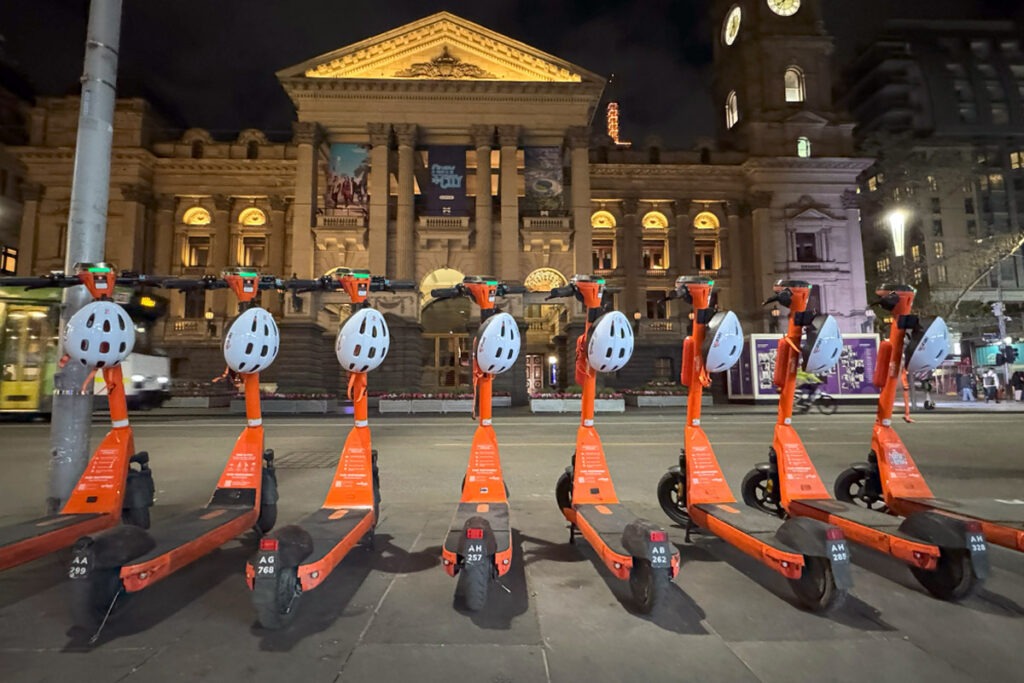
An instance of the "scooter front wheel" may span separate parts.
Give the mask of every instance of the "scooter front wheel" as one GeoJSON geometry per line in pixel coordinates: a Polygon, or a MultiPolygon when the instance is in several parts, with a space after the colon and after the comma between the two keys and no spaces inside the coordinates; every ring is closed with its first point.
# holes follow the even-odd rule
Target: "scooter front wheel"
{"type": "Polygon", "coordinates": [[[150,529],[150,511],[149,507],[144,506],[142,507],[127,507],[122,510],[122,523],[136,526],[142,529],[150,529]]]}
{"type": "Polygon", "coordinates": [[[686,527],[690,522],[690,517],[687,508],[686,483],[685,477],[681,474],[673,472],[667,472],[658,483],[657,496],[661,508],[670,519],[681,526],[686,527]]]}
{"type": "Polygon", "coordinates": [[[831,564],[828,559],[821,557],[805,557],[805,563],[800,578],[789,580],[792,589],[802,606],[811,611],[819,613],[826,613],[835,610],[845,602],[847,591],[838,587],[833,574],[831,564]]]}
{"type": "Polygon", "coordinates": [[[257,619],[263,628],[271,630],[277,630],[288,626],[294,619],[297,614],[300,599],[302,594],[300,584],[297,577],[297,567],[285,567],[278,571],[276,580],[273,586],[262,585],[262,580],[253,592],[253,605],[257,613],[257,619]]]}
{"type": "Polygon", "coordinates": [[[270,532],[276,524],[277,516],[277,507],[276,503],[272,504],[268,503],[263,503],[260,507],[260,511],[256,526],[261,534],[266,534],[270,532]]]}
{"type": "Polygon", "coordinates": [[[489,590],[491,567],[484,563],[473,563],[462,566],[460,577],[465,604],[468,610],[477,612],[483,609],[487,601],[489,590]]]}
{"type": "Polygon", "coordinates": [[[955,601],[963,599],[972,594],[980,583],[974,571],[969,551],[962,549],[949,549],[943,548],[936,569],[931,571],[918,567],[910,566],[911,571],[920,584],[934,596],[943,600],[955,601]]]}
{"type": "Polygon", "coordinates": [[[632,597],[639,612],[649,614],[659,605],[663,605],[667,599],[671,579],[669,569],[656,569],[652,567],[648,559],[634,558],[629,580],[632,597]]]}
{"type": "Polygon", "coordinates": [[[741,485],[741,493],[744,503],[761,511],[774,516],[782,517],[784,513],[778,502],[777,497],[769,472],[758,469],[753,469],[744,478],[741,485]]]}
{"type": "Polygon", "coordinates": [[[71,608],[74,625],[95,631],[101,626],[105,618],[116,613],[123,607],[128,594],[124,592],[120,578],[120,567],[112,568],[95,569],[87,577],[71,579],[71,608]]]}
{"type": "Polygon", "coordinates": [[[853,468],[848,468],[839,474],[834,484],[834,493],[837,500],[858,505],[873,510],[885,512],[889,509],[882,498],[867,493],[867,473],[853,468]]]}
{"type": "Polygon", "coordinates": [[[572,509],[572,480],[570,476],[567,472],[563,472],[557,480],[555,490],[555,498],[560,510],[568,509],[572,509]]]}

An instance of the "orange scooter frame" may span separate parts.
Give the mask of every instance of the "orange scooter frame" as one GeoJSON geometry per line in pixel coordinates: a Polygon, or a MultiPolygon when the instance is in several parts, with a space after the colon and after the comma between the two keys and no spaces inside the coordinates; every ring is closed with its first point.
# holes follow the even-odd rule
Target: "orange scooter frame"
{"type": "Polygon", "coordinates": [[[737,503],[701,424],[703,390],[711,381],[702,356],[707,326],[715,314],[709,303],[714,281],[704,277],[682,276],[676,283],[675,296],[684,298],[693,304],[693,330],[683,344],[681,383],[689,388],[684,443],[679,466],[671,468],[658,484],[659,503],[670,518],[686,527],[688,542],[693,527],[705,529],[786,578],[803,606],[813,611],[828,612],[842,604],[852,583],[848,549],[842,530],[832,525],[812,520],[776,520],[737,503]]]}

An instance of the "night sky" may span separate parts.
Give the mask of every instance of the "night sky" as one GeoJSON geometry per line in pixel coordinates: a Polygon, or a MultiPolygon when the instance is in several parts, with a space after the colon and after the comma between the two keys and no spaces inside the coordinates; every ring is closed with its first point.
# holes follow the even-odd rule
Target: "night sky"
{"type": "MultiPolygon", "coordinates": [[[[241,128],[256,127],[279,139],[290,136],[293,108],[273,74],[278,70],[445,9],[607,77],[614,73],[615,94],[622,109],[622,136],[640,145],[654,135],[670,146],[689,146],[696,137],[713,134],[715,110],[710,101],[712,28],[708,16],[709,0],[447,0],[182,0],[173,1],[125,0],[120,54],[119,95],[146,95],[176,127],[208,127],[216,138],[232,138],[241,128]]],[[[84,0],[1,0],[0,31],[5,59],[26,77],[38,95],[78,94],[88,3],[84,0]]],[[[883,20],[891,18],[1015,18],[1024,25],[1024,0],[825,0],[826,28],[835,36],[840,64],[877,34],[883,20]]]]}

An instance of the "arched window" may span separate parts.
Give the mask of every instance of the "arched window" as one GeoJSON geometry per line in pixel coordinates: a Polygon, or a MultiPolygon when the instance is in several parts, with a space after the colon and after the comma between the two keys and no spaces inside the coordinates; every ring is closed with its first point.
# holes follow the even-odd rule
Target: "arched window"
{"type": "Polygon", "coordinates": [[[811,155],[811,141],[806,137],[802,136],[797,138],[797,156],[803,158],[809,158],[811,155]]]}
{"type": "Polygon", "coordinates": [[[804,102],[805,98],[805,82],[802,70],[796,66],[790,66],[785,72],[784,77],[785,97],[786,103],[795,103],[804,102]]]}
{"type": "Polygon", "coordinates": [[[182,218],[182,223],[195,226],[204,226],[211,224],[211,217],[208,210],[199,206],[195,206],[185,211],[182,218]]]}
{"type": "Polygon", "coordinates": [[[694,218],[693,225],[695,229],[704,230],[718,229],[720,226],[719,220],[715,214],[709,211],[702,211],[694,218]]]}
{"type": "Polygon", "coordinates": [[[191,156],[195,159],[199,159],[203,157],[204,149],[204,142],[200,140],[196,140],[192,142],[191,149],[191,156]]]}
{"type": "Polygon", "coordinates": [[[259,147],[259,143],[255,140],[250,140],[246,146],[246,151],[247,159],[253,160],[258,158],[259,147]]]}
{"type": "Polygon", "coordinates": [[[664,214],[659,211],[650,211],[643,216],[642,221],[642,225],[644,228],[667,229],[669,225],[668,220],[664,214]]]}
{"type": "Polygon", "coordinates": [[[726,99],[725,110],[725,119],[727,128],[731,129],[738,121],[738,105],[737,96],[735,91],[730,91],[726,99]]]}
{"type": "Polygon", "coordinates": [[[238,220],[239,223],[244,226],[261,226],[265,225],[267,221],[265,213],[260,208],[251,207],[243,210],[240,214],[238,220]]]}
{"type": "Polygon", "coordinates": [[[614,229],[616,226],[616,220],[613,214],[603,209],[592,214],[591,221],[592,228],[609,228],[614,229]]]}

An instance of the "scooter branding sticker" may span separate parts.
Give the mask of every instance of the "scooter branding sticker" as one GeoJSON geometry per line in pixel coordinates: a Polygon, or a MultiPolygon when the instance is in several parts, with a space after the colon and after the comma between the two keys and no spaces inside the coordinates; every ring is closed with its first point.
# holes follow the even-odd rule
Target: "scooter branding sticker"
{"type": "Polygon", "coordinates": [[[898,468],[903,468],[907,466],[907,459],[905,454],[897,448],[891,446],[886,453],[888,463],[891,467],[898,468]]]}

